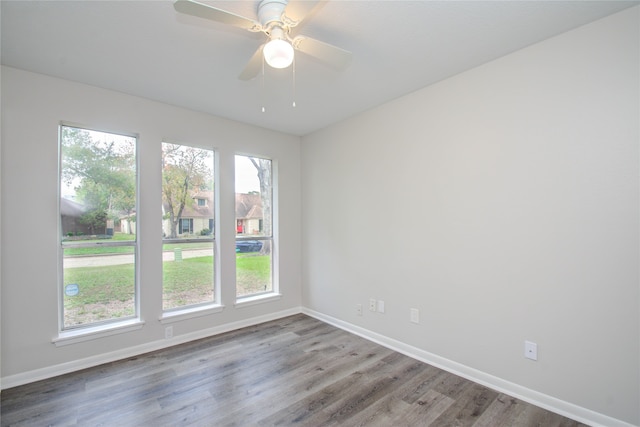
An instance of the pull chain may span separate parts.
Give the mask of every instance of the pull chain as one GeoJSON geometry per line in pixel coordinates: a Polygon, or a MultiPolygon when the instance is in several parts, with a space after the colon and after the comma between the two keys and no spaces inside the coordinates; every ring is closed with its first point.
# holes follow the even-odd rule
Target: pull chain
{"type": "Polygon", "coordinates": [[[292,107],[295,108],[296,106],[296,56],[294,55],[292,66],[292,86],[293,98],[292,107]]]}
{"type": "Polygon", "coordinates": [[[262,106],[261,109],[262,113],[265,113],[266,111],[264,100],[265,98],[264,91],[265,93],[265,83],[264,85],[265,77],[265,60],[263,55],[262,64],[261,87],[261,102],[262,106]]]}

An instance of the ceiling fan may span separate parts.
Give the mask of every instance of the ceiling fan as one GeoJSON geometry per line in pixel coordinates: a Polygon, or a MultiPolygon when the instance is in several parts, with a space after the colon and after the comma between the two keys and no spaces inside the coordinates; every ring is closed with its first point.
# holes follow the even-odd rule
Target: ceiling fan
{"type": "Polygon", "coordinates": [[[292,37],[291,32],[320,2],[316,0],[301,0],[289,2],[285,0],[262,0],[259,4],[257,10],[257,21],[192,0],[175,0],[174,7],[178,12],[227,24],[254,32],[262,32],[266,34],[269,40],[257,49],[239,76],[240,80],[249,80],[257,76],[262,68],[262,58],[273,68],[286,68],[291,65],[295,50],[311,56],[339,70],[345,68],[351,60],[351,52],[303,35],[292,37]]]}

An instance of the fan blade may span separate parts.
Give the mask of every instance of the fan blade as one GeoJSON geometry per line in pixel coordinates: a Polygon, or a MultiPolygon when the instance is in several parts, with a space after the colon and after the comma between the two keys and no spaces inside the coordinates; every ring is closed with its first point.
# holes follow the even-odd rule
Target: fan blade
{"type": "Polygon", "coordinates": [[[291,27],[298,25],[301,21],[321,7],[326,3],[326,1],[312,0],[291,0],[287,5],[285,9],[284,14],[288,19],[294,22],[288,22],[291,27]]]}
{"type": "Polygon", "coordinates": [[[258,75],[263,65],[263,49],[264,45],[261,45],[256,51],[253,55],[244,69],[239,76],[239,79],[246,81],[251,79],[258,75]]]}
{"type": "Polygon", "coordinates": [[[191,0],[176,0],[174,4],[175,11],[194,16],[219,22],[241,28],[253,31],[259,31],[261,27],[259,23],[255,21],[233,13],[219,9],[191,0]]]}
{"type": "Polygon", "coordinates": [[[316,58],[330,65],[339,70],[345,69],[351,61],[352,53],[348,51],[326,43],[304,36],[297,36],[293,41],[292,45],[296,49],[306,54],[316,58]]]}

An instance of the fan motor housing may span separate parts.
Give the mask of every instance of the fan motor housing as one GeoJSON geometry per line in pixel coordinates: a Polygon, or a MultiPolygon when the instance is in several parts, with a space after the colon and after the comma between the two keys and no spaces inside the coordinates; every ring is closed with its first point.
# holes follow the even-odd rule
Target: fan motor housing
{"type": "Polygon", "coordinates": [[[287,0],[262,0],[258,7],[258,17],[260,24],[264,27],[268,27],[268,23],[275,22],[282,23],[282,16],[284,12],[285,8],[287,4],[287,0]]]}

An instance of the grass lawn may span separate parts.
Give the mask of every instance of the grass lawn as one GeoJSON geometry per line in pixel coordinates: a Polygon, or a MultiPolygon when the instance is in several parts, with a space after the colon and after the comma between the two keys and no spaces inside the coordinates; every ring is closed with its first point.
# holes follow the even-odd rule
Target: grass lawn
{"type": "Polygon", "coordinates": [[[271,271],[271,257],[267,255],[257,255],[249,253],[250,254],[236,254],[236,291],[238,296],[246,295],[261,292],[272,290],[271,271]]]}
{"type": "Polygon", "coordinates": [[[208,257],[188,258],[181,261],[167,261],[163,263],[163,309],[169,309],[186,305],[207,302],[212,302],[214,299],[213,288],[213,279],[214,275],[213,256],[208,257]]]}
{"type": "Polygon", "coordinates": [[[135,313],[134,297],[135,291],[134,268],[133,264],[123,264],[119,265],[94,267],[86,268],[65,268],[64,273],[64,285],[77,284],[79,289],[78,295],[73,296],[64,295],[65,326],[71,326],[110,319],[130,316],[135,313]]]}
{"type": "MultiPolygon", "coordinates": [[[[107,246],[105,247],[65,247],[64,252],[64,256],[93,255],[98,255],[114,253],[134,253],[134,246],[121,246],[111,247],[107,246]]],[[[134,234],[114,233],[113,237],[109,239],[81,240],[75,241],[75,243],[93,243],[97,242],[101,243],[123,241],[134,241],[136,236],[134,234]]],[[[68,245],[74,242],[64,242],[68,245]]]]}
{"type": "MultiPolygon", "coordinates": [[[[130,316],[134,314],[134,272],[133,263],[108,266],[69,268],[64,269],[64,284],[78,284],[79,292],[74,296],[64,296],[65,326],[73,326],[97,321],[130,316]]],[[[164,261],[163,266],[163,309],[169,309],[181,306],[213,301],[213,256],[186,258],[181,261],[164,261]]],[[[237,295],[246,295],[271,289],[270,255],[236,254],[237,266],[237,295]]]]}

